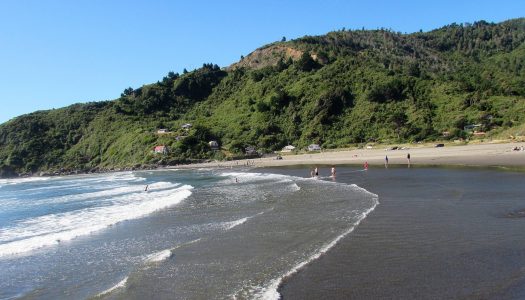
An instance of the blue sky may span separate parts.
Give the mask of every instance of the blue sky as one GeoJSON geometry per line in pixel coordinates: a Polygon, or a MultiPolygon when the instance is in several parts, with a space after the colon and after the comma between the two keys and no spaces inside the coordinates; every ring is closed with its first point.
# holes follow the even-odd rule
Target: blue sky
{"type": "Polygon", "coordinates": [[[383,27],[402,32],[427,31],[454,22],[459,23],[480,20],[495,22],[525,16],[525,0],[505,1],[454,1],[450,0],[430,1],[362,1],[325,0],[321,1],[298,0],[240,1],[234,0],[212,1],[164,1],[78,0],[74,1],[0,0],[0,124],[18,115],[38,110],[63,107],[73,103],[116,99],[128,85],[135,88],[159,80],[170,71],[181,72],[185,68],[191,70],[205,63],[214,63],[222,67],[231,64],[260,46],[279,40],[284,36],[288,39],[321,34],[344,27],[348,29],[374,29],[383,27]]]}

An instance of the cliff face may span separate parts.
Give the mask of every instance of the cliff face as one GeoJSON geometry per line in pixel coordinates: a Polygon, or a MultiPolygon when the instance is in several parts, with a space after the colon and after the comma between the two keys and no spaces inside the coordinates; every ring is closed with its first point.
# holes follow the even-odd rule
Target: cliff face
{"type": "Polygon", "coordinates": [[[280,60],[282,61],[286,61],[290,59],[294,61],[298,60],[303,54],[303,51],[296,49],[286,45],[280,44],[273,44],[257,49],[249,54],[245,57],[242,57],[240,61],[230,65],[227,69],[231,70],[237,68],[259,69],[270,66],[276,66],[280,60]]]}
{"type": "Polygon", "coordinates": [[[126,89],[119,98],[112,101],[74,105],[64,108],[27,114],[0,125],[0,176],[6,177],[24,173],[87,171],[143,167],[231,157],[241,157],[248,145],[265,152],[279,150],[289,143],[301,149],[314,142],[325,148],[345,147],[371,141],[396,143],[426,140],[525,136],[525,19],[516,19],[496,24],[481,21],[473,24],[453,24],[425,33],[402,34],[386,30],[335,31],[319,36],[309,36],[286,42],[277,42],[260,48],[225,69],[211,64],[184,74],[169,73],[157,83],[126,89]],[[166,154],[156,154],[151,150],[157,145],[166,145],[170,151],[166,154]],[[219,142],[220,151],[214,151],[208,146],[211,140],[219,142]],[[481,125],[474,127],[485,134],[472,135],[469,125],[481,125]],[[155,134],[160,128],[167,129],[169,134],[155,134]],[[191,122],[191,128],[181,128],[191,122]]]}

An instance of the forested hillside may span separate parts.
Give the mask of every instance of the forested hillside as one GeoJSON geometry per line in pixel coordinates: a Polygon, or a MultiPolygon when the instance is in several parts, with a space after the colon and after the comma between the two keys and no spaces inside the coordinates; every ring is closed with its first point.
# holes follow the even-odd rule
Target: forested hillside
{"type": "Polygon", "coordinates": [[[345,147],[371,142],[389,143],[472,138],[472,132],[464,130],[467,125],[481,125],[475,129],[484,133],[483,138],[499,135],[525,135],[525,19],[516,19],[496,24],[481,21],[473,24],[453,24],[428,32],[403,34],[387,30],[339,30],[320,36],[309,36],[289,41],[283,40],[260,48],[228,67],[222,69],[212,64],[204,64],[202,68],[180,74],[171,72],[157,83],[125,89],[120,98],[112,101],[72,105],[66,108],[37,112],[21,116],[0,125],[0,176],[15,176],[23,173],[84,171],[188,162],[198,159],[241,157],[247,145],[265,152],[277,150],[288,144],[303,148],[312,143],[318,143],[325,148],[345,147]],[[213,151],[207,143],[213,139],[219,143],[220,151],[213,151]],[[167,152],[155,154],[153,148],[159,145],[167,146],[167,152]],[[189,129],[180,127],[188,122],[192,125],[189,129]],[[157,133],[157,129],[167,129],[168,133],[157,133]]]}

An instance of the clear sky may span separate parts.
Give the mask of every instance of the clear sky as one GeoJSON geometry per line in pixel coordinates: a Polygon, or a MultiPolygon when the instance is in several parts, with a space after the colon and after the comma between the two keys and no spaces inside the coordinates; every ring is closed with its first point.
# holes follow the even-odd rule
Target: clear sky
{"type": "Polygon", "coordinates": [[[231,64],[260,46],[279,40],[284,36],[289,39],[310,35],[317,35],[342,28],[353,29],[374,29],[383,27],[402,32],[428,31],[454,22],[461,23],[482,20],[494,22],[525,16],[525,0],[476,1],[444,0],[437,1],[335,0],[295,0],[241,1],[237,0],[209,1],[198,0],[146,1],[120,0],[0,0],[0,124],[18,115],[38,110],[63,107],[73,103],[116,99],[129,86],[136,88],[159,80],[170,71],[181,72],[185,68],[191,70],[205,63],[214,63],[222,67],[231,64]]]}

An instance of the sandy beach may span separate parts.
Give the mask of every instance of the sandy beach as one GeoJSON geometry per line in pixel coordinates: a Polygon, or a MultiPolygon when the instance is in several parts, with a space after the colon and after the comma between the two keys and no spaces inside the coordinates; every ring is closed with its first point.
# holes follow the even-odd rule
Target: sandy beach
{"type": "Polygon", "coordinates": [[[385,156],[388,156],[389,165],[408,165],[407,154],[410,154],[410,161],[411,165],[492,166],[517,167],[525,167],[525,151],[512,151],[514,147],[525,147],[525,143],[485,143],[481,144],[455,145],[447,145],[443,147],[435,147],[431,145],[415,145],[402,150],[387,150],[393,146],[376,146],[371,149],[341,150],[332,150],[309,154],[299,154],[283,153],[281,161],[271,157],[230,162],[214,162],[182,166],[182,168],[221,167],[244,165],[248,164],[257,167],[267,167],[316,164],[325,165],[362,165],[366,162],[371,165],[385,165],[385,156]]]}

